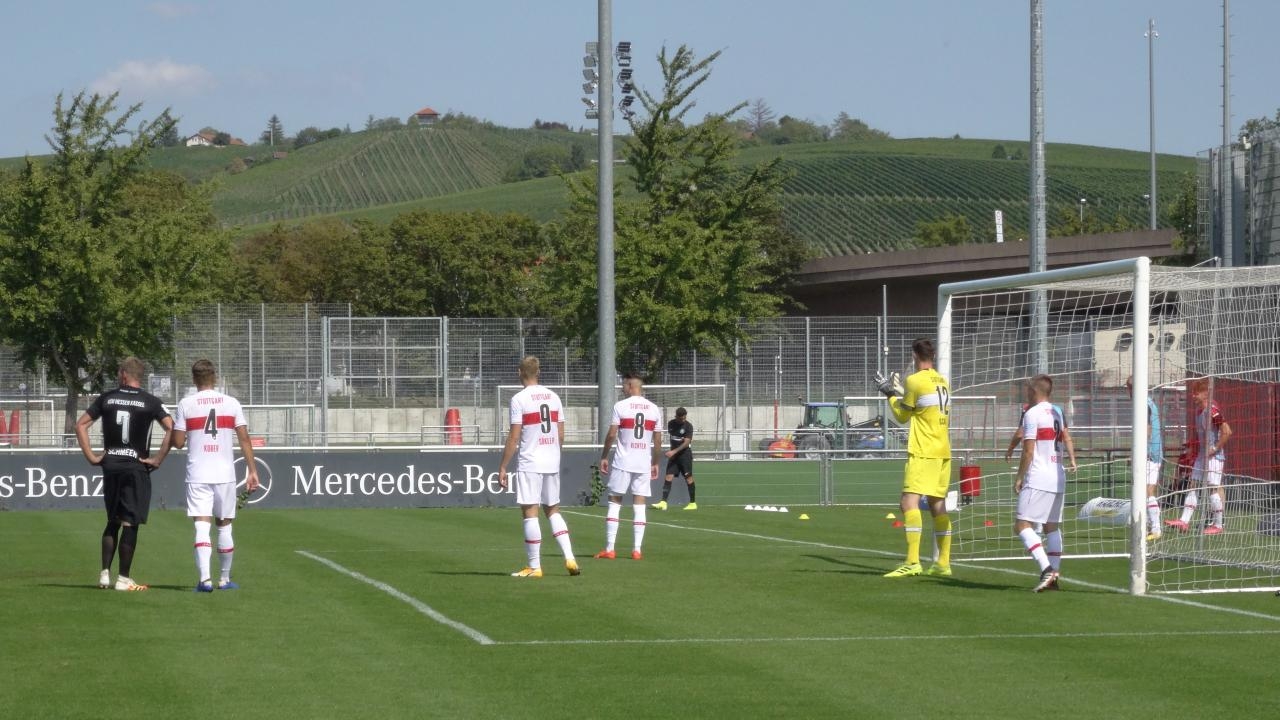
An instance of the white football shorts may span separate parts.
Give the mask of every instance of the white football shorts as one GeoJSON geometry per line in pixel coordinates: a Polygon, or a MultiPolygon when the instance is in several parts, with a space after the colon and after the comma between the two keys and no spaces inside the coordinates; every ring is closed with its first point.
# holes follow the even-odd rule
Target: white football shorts
{"type": "Polygon", "coordinates": [[[1146,460],[1146,481],[1148,485],[1158,485],[1160,480],[1162,463],[1154,461],[1146,460]]]}
{"type": "Polygon", "coordinates": [[[1192,481],[1198,483],[1202,482],[1207,485],[1216,487],[1221,485],[1223,472],[1224,461],[1219,459],[1199,457],[1197,459],[1192,472],[1192,481]]]}
{"type": "Polygon", "coordinates": [[[608,484],[609,493],[613,495],[622,496],[629,492],[636,497],[649,497],[651,493],[651,475],[650,471],[640,472],[631,472],[622,470],[611,466],[608,484]]]}
{"type": "Polygon", "coordinates": [[[1024,487],[1020,492],[1015,516],[1017,520],[1021,520],[1036,523],[1061,523],[1063,515],[1064,493],[1051,492],[1028,487],[1024,487]]]}
{"type": "Polygon", "coordinates": [[[560,478],[559,473],[516,472],[516,498],[518,505],[540,505],[554,506],[560,504],[560,478]]]}
{"type": "Polygon", "coordinates": [[[186,483],[187,513],[188,517],[199,517],[204,516],[222,519],[231,519],[235,517],[237,504],[237,485],[234,481],[223,483],[186,483]]]}

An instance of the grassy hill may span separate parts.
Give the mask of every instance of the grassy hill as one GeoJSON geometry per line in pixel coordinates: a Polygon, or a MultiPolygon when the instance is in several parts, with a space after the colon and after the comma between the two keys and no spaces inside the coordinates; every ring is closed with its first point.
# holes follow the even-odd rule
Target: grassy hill
{"type": "MultiPolygon", "coordinates": [[[[278,222],[325,216],[387,220],[411,210],[519,212],[545,222],[568,205],[563,180],[554,177],[504,184],[504,175],[531,149],[546,144],[581,145],[590,157],[595,156],[595,138],[579,133],[482,127],[436,127],[354,133],[306,147],[274,161],[268,148],[166,148],[154,154],[153,164],[197,181],[215,180],[215,210],[224,223],[246,232],[278,222]],[[237,157],[251,166],[235,175],[227,171],[237,157]]],[[[785,185],[784,218],[789,227],[827,256],[911,247],[917,222],[936,220],[948,214],[965,215],[978,238],[994,236],[993,210],[1002,209],[1009,238],[1025,236],[1028,219],[1028,161],[992,158],[997,143],[1011,153],[1029,154],[1027,143],[974,139],[887,139],[856,142],[833,142],[745,148],[739,159],[745,166],[780,156],[792,177],[785,185]]],[[[1108,224],[1121,217],[1141,223],[1147,212],[1148,155],[1142,152],[1050,143],[1046,148],[1049,225],[1079,210],[1079,198],[1088,198],[1086,209],[1108,224]]],[[[1162,154],[1158,159],[1160,195],[1167,201],[1182,174],[1195,169],[1195,158],[1162,154]]],[[[18,159],[0,160],[0,168],[16,166],[18,159]]],[[[626,197],[625,166],[618,173],[626,197]]]]}

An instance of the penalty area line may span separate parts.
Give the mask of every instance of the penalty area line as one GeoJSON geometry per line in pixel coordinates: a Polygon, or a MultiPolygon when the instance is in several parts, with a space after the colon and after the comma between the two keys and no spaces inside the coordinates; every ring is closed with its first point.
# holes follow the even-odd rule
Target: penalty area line
{"type": "Polygon", "coordinates": [[[420,613],[437,622],[460,632],[481,645],[495,645],[495,641],[483,633],[467,625],[451,619],[419,600],[387,584],[352,570],[332,561],[304,550],[296,550],[295,552],[320,563],[342,574],[369,585],[411,606],[420,613]]]}
{"type": "MultiPolygon", "coordinates": [[[[881,556],[901,557],[903,553],[867,548],[847,546],[727,530],[694,527],[657,521],[648,521],[648,526],[660,526],[689,531],[701,532],[756,539],[771,542],[799,545],[881,556]]],[[[1280,622],[1280,616],[1184,599],[1172,596],[1147,593],[1141,598],[1275,622],[1280,622]]],[[[976,564],[961,562],[952,562],[953,567],[991,571],[1023,577],[1038,577],[1038,573],[1034,573],[986,564],[976,564]]],[[[1067,577],[1066,583],[1119,594],[1129,594],[1129,589],[1067,577]]],[[[563,512],[594,518],[599,517],[588,513],[561,510],[563,512]]]]}
{"type": "Polygon", "coordinates": [[[839,636],[728,638],[579,639],[528,640],[524,641],[497,641],[495,645],[510,646],[589,645],[655,645],[688,644],[719,644],[844,642],[948,641],[1037,640],[1069,640],[1080,639],[1213,637],[1234,636],[1280,636],[1280,630],[1263,630],[1219,631],[1207,630],[1203,631],[1158,631],[1046,633],[1003,633],[908,635],[861,635],[839,636]]]}

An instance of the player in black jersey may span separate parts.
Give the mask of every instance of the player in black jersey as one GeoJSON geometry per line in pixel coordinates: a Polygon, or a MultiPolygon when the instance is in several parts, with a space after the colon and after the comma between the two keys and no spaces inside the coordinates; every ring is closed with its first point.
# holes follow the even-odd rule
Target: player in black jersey
{"type": "Polygon", "coordinates": [[[115,589],[124,591],[145,590],[148,586],[135,583],[131,578],[131,567],[137,541],[138,526],[146,522],[149,512],[151,489],[150,472],[159,467],[168,451],[174,423],[161,401],[139,388],[146,368],[136,357],[129,357],[120,362],[118,374],[119,387],[105,392],[93,401],[76,423],[76,433],[80,448],[89,463],[103,468],[103,492],[107,521],[101,544],[102,567],[98,585],[103,589],[110,587],[110,569],[118,544],[120,560],[118,577],[114,585],[115,589]],[[98,418],[103,418],[104,453],[95,455],[90,445],[88,430],[98,418]],[[165,433],[154,458],[150,453],[150,437],[153,421],[162,425],[165,433]]]}
{"type": "Polygon", "coordinates": [[[693,455],[690,447],[693,435],[693,426],[687,419],[687,410],[683,406],[676,410],[674,418],[668,423],[667,429],[671,447],[665,454],[668,460],[663,488],[662,500],[654,505],[655,509],[664,510],[668,508],[667,502],[675,475],[681,475],[686,479],[690,501],[683,509],[688,510],[697,510],[693,470],[693,455]]]}

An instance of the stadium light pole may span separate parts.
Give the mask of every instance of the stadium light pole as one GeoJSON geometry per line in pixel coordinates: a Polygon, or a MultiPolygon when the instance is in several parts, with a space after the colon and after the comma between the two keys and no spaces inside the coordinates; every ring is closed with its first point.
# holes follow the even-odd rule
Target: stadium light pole
{"type": "Polygon", "coordinates": [[[1222,204],[1221,219],[1223,241],[1221,257],[1223,267],[1231,267],[1235,265],[1233,239],[1233,178],[1230,139],[1230,47],[1229,0],[1223,0],[1223,25],[1222,138],[1221,155],[1219,164],[1221,169],[1220,199],[1222,204]]]}
{"type": "MultiPolygon", "coordinates": [[[[1029,271],[1036,272],[1046,271],[1046,237],[1044,136],[1043,11],[1043,0],[1030,0],[1030,170],[1029,187],[1030,203],[1029,252],[1030,256],[1029,271]]],[[[1032,294],[1033,316],[1030,341],[1036,372],[1048,372],[1048,354],[1047,350],[1048,320],[1046,299],[1043,290],[1034,290],[1032,294]]]]}
{"type": "Polygon", "coordinates": [[[1149,196],[1149,228],[1154,231],[1157,226],[1157,186],[1155,140],[1155,107],[1154,84],[1154,39],[1158,37],[1155,27],[1154,18],[1149,18],[1149,27],[1145,35],[1148,40],[1149,92],[1150,189],[1149,196]]]}
{"type": "Polygon", "coordinates": [[[598,58],[599,64],[598,111],[598,241],[597,245],[598,303],[597,343],[598,387],[598,437],[602,443],[609,428],[614,398],[613,386],[616,369],[615,284],[613,178],[612,81],[612,11],[611,0],[598,0],[598,58]]]}

